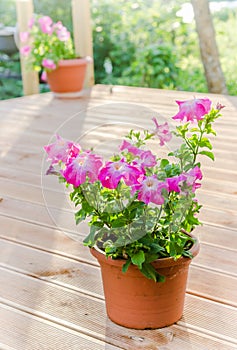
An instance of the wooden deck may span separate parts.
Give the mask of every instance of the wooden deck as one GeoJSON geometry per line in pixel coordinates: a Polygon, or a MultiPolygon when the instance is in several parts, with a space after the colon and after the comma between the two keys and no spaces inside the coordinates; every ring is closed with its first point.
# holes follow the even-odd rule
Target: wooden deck
{"type": "Polygon", "coordinates": [[[237,122],[237,97],[206,94],[214,103],[219,102],[224,105],[223,116],[216,124],[217,138],[213,141],[217,161],[206,160],[203,169],[205,175],[202,187],[199,191],[199,198],[203,205],[201,216],[204,225],[195,230],[201,241],[201,252],[192,263],[189,278],[183,318],[176,325],[158,330],[138,331],[117,326],[106,317],[99,267],[87,248],[83,246],[82,240],[87,229],[86,225],[75,227],[71,204],[67,199],[63,186],[58,184],[56,178],[44,175],[46,167],[45,156],[42,148],[56,132],[66,138],[79,139],[82,144],[101,150],[106,154],[112,152],[120,136],[132,126],[148,127],[153,113],[159,113],[165,118],[169,118],[178,111],[174,100],[192,98],[193,93],[126,87],[114,87],[112,93],[109,86],[97,86],[85,92],[79,100],[57,100],[49,93],[10,100],[0,102],[0,278],[0,350],[113,350],[117,349],[178,350],[237,350],[237,122]]]}

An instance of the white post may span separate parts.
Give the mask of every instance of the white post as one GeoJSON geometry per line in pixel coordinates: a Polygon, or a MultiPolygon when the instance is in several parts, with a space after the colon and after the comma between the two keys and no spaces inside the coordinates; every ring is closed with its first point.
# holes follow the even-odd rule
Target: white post
{"type": "MultiPolygon", "coordinates": [[[[90,5],[89,0],[72,0],[72,11],[73,29],[75,50],[77,55],[82,57],[89,56],[93,59],[93,50],[92,31],[91,26],[90,5]]],[[[85,81],[85,86],[92,86],[94,83],[94,67],[93,62],[88,64],[87,71],[87,75],[85,81]]]]}
{"type": "MultiPolygon", "coordinates": [[[[17,20],[18,30],[19,32],[23,32],[28,30],[28,23],[31,18],[32,18],[33,14],[33,4],[32,0],[16,0],[17,20]]],[[[27,95],[39,93],[39,81],[37,72],[27,70],[25,64],[23,57],[22,56],[20,57],[21,61],[21,69],[23,85],[23,90],[25,95],[27,95]]]]}

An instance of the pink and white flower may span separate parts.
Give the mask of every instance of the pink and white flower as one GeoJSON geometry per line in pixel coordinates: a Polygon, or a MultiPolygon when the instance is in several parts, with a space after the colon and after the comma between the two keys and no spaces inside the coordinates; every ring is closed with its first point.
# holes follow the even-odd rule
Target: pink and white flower
{"type": "Polygon", "coordinates": [[[44,70],[41,75],[41,81],[46,82],[47,82],[47,74],[45,70],[44,70]]]}
{"type": "Polygon", "coordinates": [[[140,184],[134,186],[133,191],[138,190],[138,200],[142,201],[146,204],[153,203],[158,205],[162,205],[164,202],[164,198],[162,194],[163,189],[168,190],[168,186],[167,186],[166,182],[162,182],[158,180],[156,175],[151,175],[153,176],[144,177],[144,178],[140,184]]]}
{"type": "Polygon", "coordinates": [[[46,146],[44,146],[44,149],[48,155],[48,159],[46,160],[51,160],[51,164],[56,164],[60,161],[64,163],[66,163],[67,160],[70,154],[71,148],[73,147],[74,143],[65,139],[64,139],[57,134],[56,137],[56,142],[53,143],[46,146]]]}
{"type": "Polygon", "coordinates": [[[134,165],[141,168],[144,172],[146,167],[147,168],[154,167],[157,163],[155,155],[154,156],[150,150],[146,150],[148,151],[142,151],[139,156],[139,158],[135,159],[133,162],[134,165]]]}
{"type": "Polygon", "coordinates": [[[77,187],[86,182],[87,176],[92,184],[94,182],[98,179],[99,170],[102,165],[102,161],[101,157],[93,154],[89,151],[83,152],[78,154],[75,158],[70,158],[66,166],[65,170],[62,171],[62,175],[63,175],[67,182],[77,187]]]}
{"type": "Polygon", "coordinates": [[[33,16],[28,22],[28,28],[31,29],[32,29],[33,26],[35,22],[35,20],[33,16]]]}
{"type": "Polygon", "coordinates": [[[179,106],[179,112],[172,118],[174,119],[178,119],[182,120],[191,121],[191,122],[201,120],[204,115],[208,114],[211,108],[211,102],[208,98],[204,99],[197,99],[195,98],[191,100],[181,101],[176,101],[176,102],[179,106]]]}
{"type": "Polygon", "coordinates": [[[199,167],[197,166],[185,173],[180,174],[180,175],[169,178],[166,179],[166,180],[168,187],[169,192],[185,193],[185,192],[189,191],[189,188],[192,187],[192,191],[194,192],[202,185],[199,183],[195,181],[203,179],[202,178],[202,173],[199,167]]]}
{"type": "Polygon", "coordinates": [[[135,156],[139,156],[142,152],[142,150],[137,147],[133,145],[129,142],[127,140],[123,140],[122,143],[119,148],[120,148],[121,152],[122,151],[126,149],[127,151],[135,156]]]}
{"type": "Polygon", "coordinates": [[[185,176],[181,175],[179,175],[177,176],[171,177],[166,179],[166,180],[168,187],[168,191],[170,192],[174,192],[172,191],[179,193],[181,192],[180,183],[185,180],[185,176]]]}
{"type": "Polygon", "coordinates": [[[157,120],[154,116],[152,119],[155,124],[156,130],[155,128],[154,134],[159,138],[160,142],[160,146],[162,146],[166,143],[164,142],[169,142],[171,140],[172,136],[171,132],[169,131],[169,127],[167,122],[164,123],[159,125],[157,120]]]}
{"type": "Polygon", "coordinates": [[[20,52],[23,56],[28,56],[29,55],[31,51],[31,47],[28,45],[21,47],[20,52]]]}
{"type": "Polygon", "coordinates": [[[202,178],[202,174],[201,169],[197,166],[195,167],[185,174],[186,178],[186,182],[188,186],[192,186],[192,191],[195,192],[195,190],[201,187],[201,184],[195,181],[203,179],[202,178]]]}
{"type": "Polygon", "coordinates": [[[29,37],[29,32],[25,31],[27,32],[21,32],[19,33],[20,39],[21,42],[24,43],[28,41],[29,37]]]}
{"type": "Polygon", "coordinates": [[[51,35],[53,33],[53,29],[52,25],[53,23],[52,19],[48,16],[42,16],[44,17],[40,17],[38,21],[40,26],[40,28],[43,33],[51,35]]]}
{"type": "Polygon", "coordinates": [[[61,28],[57,30],[57,35],[59,40],[62,41],[68,41],[70,38],[70,32],[68,31],[66,27],[62,26],[61,28]]]}
{"type": "Polygon", "coordinates": [[[107,162],[105,166],[101,169],[98,177],[104,187],[111,189],[116,189],[120,180],[123,180],[127,186],[132,186],[138,183],[138,179],[142,176],[143,176],[143,172],[139,169],[138,168],[127,163],[122,159],[122,160],[114,162],[107,162]]]}
{"type": "Polygon", "coordinates": [[[42,66],[47,69],[49,70],[53,70],[56,69],[56,65],[54,61],[51,59],[44,58],[42,61],[42,66]]]}

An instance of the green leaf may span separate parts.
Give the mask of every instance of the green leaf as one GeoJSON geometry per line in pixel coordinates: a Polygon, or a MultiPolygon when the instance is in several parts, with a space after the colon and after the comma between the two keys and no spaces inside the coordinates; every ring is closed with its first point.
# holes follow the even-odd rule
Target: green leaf
{"type": "Polygon", "coordinates": [[[88,203],[85,199],[82,203],[82,209],[89,214],[94,210],[94,208],[88,204],[88,203]]]}
{"type": "Polygon", "coordinates": [[[140,270],[141,268],[142,270],[142,264],[144,263],[145,259],[145,255],[143,251],[141,250],[136,253],[137,254],[132,255],[131,259],[132,263],[138,266],[140,270]]]}
{"type": "Polygon", "coordinates": [[[204,147],[206,147],[210,149],[211,151],[212,147],[212,146],[210,142],[207,138],[202,138],[199,144],[199,146],[203,148],[204,147]]]}
{"type": "Polygon", "coordinates": [[[91,225],[90,232],[83,241],[84,245],[87,246],[92,247],[95,243],[95,236],[96,232],[100,229],[98,227],[92,226],[91,225]]]}
{"type": "Polygon", "coordinates": [[[205,155],[214,161],[215,157],[214,159],[214,154],[212,152],[206,151],[202,151],[198,153],[204,155],[205,155]]]}
{"type": "Polygon", "coordinates": [[[160,167],[163,168],[165,168],[168,164],[169,166],[169,161],[166,159],[162,159],[160,163],[160,167]]]}
{"type": "Polygon", "coordinates": [[[146,277],[155,281],[156,282],[163,282],[165,281],[165,277],[161,275],[158,274],[153,265],[149,264],[143,264],[141,271],[145,277],[146,277]]]}
{"type": "Polygon", "coordinates": [[[112,228],[115,228],[122,227],[126,226],[127,222],[126,218],[118,218],[116,219],[111,222],[112,228]]]}
{"type": "Polygon", "coordinates": [[[82,209],[79,210],[79,211],[75,213],[75,217],[76,225],[80,223],[81,221],[85,220],[86,216],[86,212],[82,209]]]}
{"type": "Polygon", "coordinates": [[[122,272],[125,273],[126,273],[131,263],[131,261],[129,258],[124,265],[122,267],[122,272]]]}

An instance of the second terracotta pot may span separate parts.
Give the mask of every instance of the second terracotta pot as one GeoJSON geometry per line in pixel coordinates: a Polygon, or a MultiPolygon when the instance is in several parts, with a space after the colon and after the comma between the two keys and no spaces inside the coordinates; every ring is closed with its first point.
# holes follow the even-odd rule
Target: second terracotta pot
{"type": "Polygon", "coordinates": [[[47,80],[51,91],[59,95],[67,94],[73,97],[82,90],[85,78],[87,63],[88,63],[87,59],[81,58],[76,59],[72,59],[64,60],[59,61],[58,66],[56,69],[50,72],[47,72],[47,80]]]}
{"type": "MultiPolygon", "coordinates": [[[[158,259],[153,264],[159,274],[165,276],[165,282],[155,282],[143,276],[136,266],[131,265],[126,273],[122,273],[122,266],[125,260],[114,260],[106,257],[104,253],[93,248],[91,252],[94,257],[96,257],[101,267],[102,276],[107,313],[110,319],[116,323],[129,328],[142,329],[147,329],[161,328],[173,324],[181,318],[183,312],[188,270],[191,259],[182,257],[175,261],[171,258],[158,259]]],[[[191,249],[191,253],[196,256],[199,250],[199,244],[197,240],[191,249]]]]}

